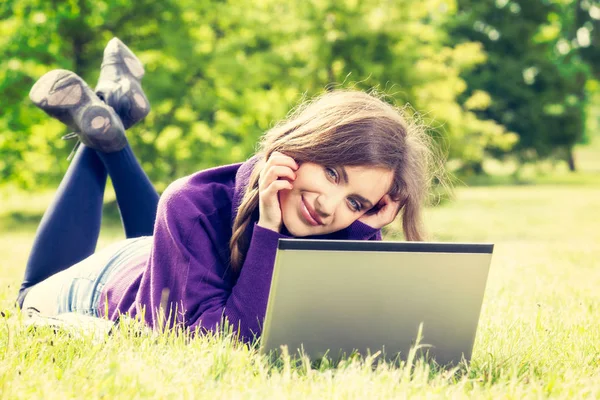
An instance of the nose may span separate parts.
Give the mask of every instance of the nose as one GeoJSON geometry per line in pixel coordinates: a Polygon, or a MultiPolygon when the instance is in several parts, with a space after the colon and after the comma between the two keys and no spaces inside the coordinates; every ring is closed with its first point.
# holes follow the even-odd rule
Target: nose
{"type": "Polygon", "coordinates": [[[316,198],[315,205],[315,210],[321,217],[325,219],[331,216],[334,212],[339,203],[343,198],[334,194],[321,194],[316,198]]]}

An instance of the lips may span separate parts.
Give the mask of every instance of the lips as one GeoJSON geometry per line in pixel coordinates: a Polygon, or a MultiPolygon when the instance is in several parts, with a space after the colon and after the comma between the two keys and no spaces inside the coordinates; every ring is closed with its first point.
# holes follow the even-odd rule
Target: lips
{"type": "Polygon", "coordinates": [[[315,226],[322,225],[323,223],[319,216],[316,213],[309,203],[305,202],[304,198],[302,196],[301,201],[301,212],[304,218],[310,225],[315,226]]]}

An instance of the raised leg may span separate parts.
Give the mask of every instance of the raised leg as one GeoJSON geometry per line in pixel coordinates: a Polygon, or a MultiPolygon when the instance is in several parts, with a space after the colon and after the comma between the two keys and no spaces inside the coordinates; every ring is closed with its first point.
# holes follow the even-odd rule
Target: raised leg
{"type": "MultiPolygon", "coordinates": [[[[97,151],[111,178],[115,190],[123,224],[127,238],[152,235],[159,196],[134,155],[128,143],[122,150],[114,152],[97,151]]],[[[115,110],[119,116],[126,130],[141,121],[150,112],[150,104],[141,86],[141,80],[145,73],[142,63],[137,57],[122,41],[115,37],[108,42],[105,50],[99,80],[95,90],[98,97],[115,110]]]]}
{"type": "Polygon", "coordinates": [[[26,266],[24,278],[19,295],[26,289],[54,274],[63,270],[84,259],[94,253],[100,231],[104,193],[107,176],[107,172],[96,151],[81,145],[60,184],[53,201],[44,214],[37,231],[29,258],[26,266]]]}
{"type": "Polygon", "coordinates": [[[159,196],[149,179],[136,158],[128,143],[122,150],[109,153],[97,152],[111,178],[115,192],[125,233],[127,238],[132,238],[152,235],[155,221],[159,196]]]}

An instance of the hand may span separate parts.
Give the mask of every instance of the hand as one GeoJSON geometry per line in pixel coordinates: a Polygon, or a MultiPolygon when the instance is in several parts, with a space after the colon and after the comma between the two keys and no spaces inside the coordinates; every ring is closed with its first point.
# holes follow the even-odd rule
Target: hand
{"type": "Polygon", "coordinates": [[[265,228],[278,232],[280,232],[282,225],[282,213],[279,201],[279,191],[284,190],[291,190],[293,187],[292,183],[296,178],[296,171],[299,167],[294,159],[279,152],[273,152],[264,165],[259,176],[259,218],[258,225],[265,228]]]}
{"type": "Polygon", "coordinates": [[[393,201],[387,193],[372,210],[366,213],[357,220],[368,225],[375,229],[379,229],[386,225],[390,224],[395,219],[399,212],[400,204],[398,201],[393,201]]]}

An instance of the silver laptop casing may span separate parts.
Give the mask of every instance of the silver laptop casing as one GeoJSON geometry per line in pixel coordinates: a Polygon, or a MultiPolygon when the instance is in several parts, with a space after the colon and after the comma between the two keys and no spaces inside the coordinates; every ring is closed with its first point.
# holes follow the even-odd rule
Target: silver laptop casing
{"type": "Polygon", "coordinates": [[[289,353],[298,355],[300,350],[312,360],[319,359],[326,355],[334,360],[357,352],[365,356],[380,351],[387,360],[405,359],[416,339],[420,324],[423,324],[422,346],[440,365],[455,364],[471,356],[493,249],[493,244],[472,244],[405,242],[280,239],[276,257],[261,342],[261,352],[281,351],[281,346],[287,346],[289,353]]]}

